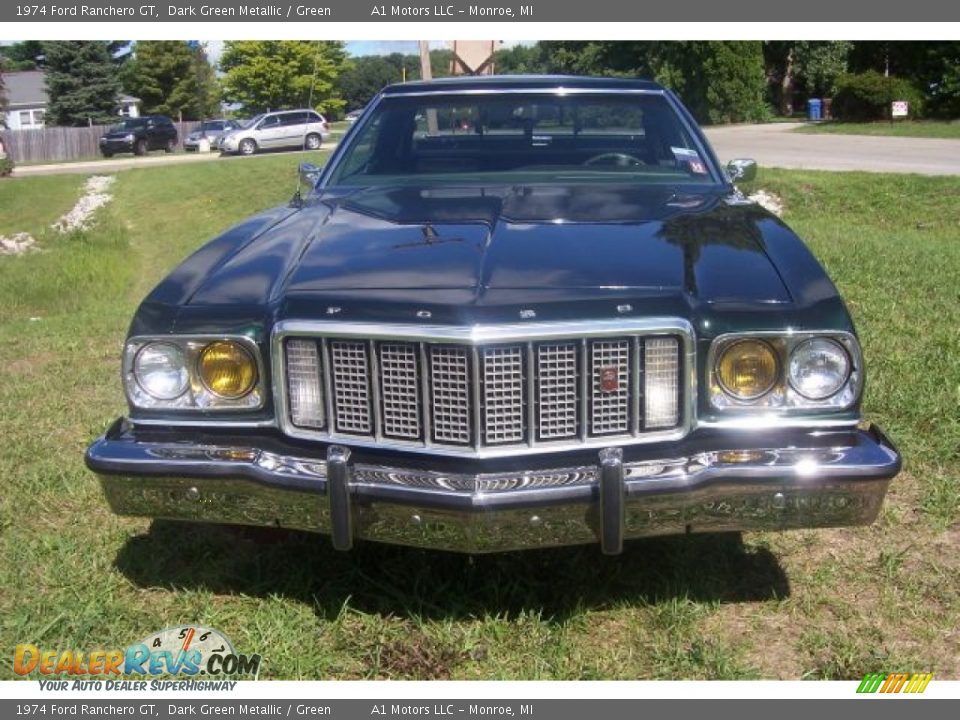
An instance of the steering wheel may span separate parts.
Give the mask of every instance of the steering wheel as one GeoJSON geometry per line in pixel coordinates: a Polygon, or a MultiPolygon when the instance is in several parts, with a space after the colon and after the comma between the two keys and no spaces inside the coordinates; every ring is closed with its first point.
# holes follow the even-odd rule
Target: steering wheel
{"type": "Polygon", "coordinates": [[[597,155],[590,158],[583,163],[584,166],[603,165],[608,165],[623,168],[641,166],[646,164],[643,160],[631,154],[620,152],[610,152],[597,155]]]}

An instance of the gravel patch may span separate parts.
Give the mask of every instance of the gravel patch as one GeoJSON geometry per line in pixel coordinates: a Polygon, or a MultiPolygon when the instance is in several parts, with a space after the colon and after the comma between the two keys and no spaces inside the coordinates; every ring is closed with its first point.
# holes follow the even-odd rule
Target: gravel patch
{"type": "Polygon", "coordinates": [[[61,233],[66,233],[77,230],[87,229],[95,211],[112,200],[112,196],[107,191],[116,179],[112,176],[91,176],[84,185],[84,194],[72,209],[52,224],[51,228],[61,233]]]}
{"type": "Polygon", "coordinates": [[[779,217],[783,215],[784,205],[782,199],[770,192],[763,190],[760,190],[748,196],[747,199],[758,204],[779,217]]]}
{"type": "Polygon", "coordinates": [[[0,236],[0,255],[22,255],[39,249],[36,245],[36,241],[29,233],[21,232],[16,233],[11,236],[0,236]]]}

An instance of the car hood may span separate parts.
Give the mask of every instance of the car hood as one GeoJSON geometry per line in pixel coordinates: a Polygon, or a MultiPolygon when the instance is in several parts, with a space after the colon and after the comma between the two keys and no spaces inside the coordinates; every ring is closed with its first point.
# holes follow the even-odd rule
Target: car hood
{"type": "Polygon", "coordinates": [[[321,195],[241,249],[212,272],[190,300],[200,304],[269,302],[284,297],[358,295],[385,300],[442,295],[462,303],[520,302],[555,297],[595,297],[684,294],[713,301],[745,300],[772,303],[790,302],[791,294],[765,250],[763,225],[780,222],[757,205],[731,201],[731,195],[718,192],[689,192],[667,187],[550,187],[387,188],[321,195]]]}

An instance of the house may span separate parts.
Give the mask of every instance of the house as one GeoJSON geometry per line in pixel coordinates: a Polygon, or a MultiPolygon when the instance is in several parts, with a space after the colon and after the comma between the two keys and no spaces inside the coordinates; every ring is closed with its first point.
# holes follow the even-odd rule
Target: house
{"type": "MultiPolygon", "coordinates": [[[[45,126],[45,114],[48,103],[48,97],[42,69],[26,71],[11,72],[3,74],[8,102],[6,117],[6,126],[12,130],[41,128],[45,126]]],[[[117,98],[117,115],[138,117],[140,99],[120,93],[117,98]]]]}

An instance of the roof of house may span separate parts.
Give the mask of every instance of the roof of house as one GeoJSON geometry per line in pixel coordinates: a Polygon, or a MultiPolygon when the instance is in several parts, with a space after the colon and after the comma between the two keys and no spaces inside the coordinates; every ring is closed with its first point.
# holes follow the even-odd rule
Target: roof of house
{"type": "Polygon", "coordinates": [[[4,73],[3,75],[9,108],[14,109],[21,107],[32,107],[45,106],[48,101],[43,71],[35,70],[4,73]]]}
{"type": "MultiPolygon", "coordinates": [[[[16,71],[3,74],[9,109],[15,109],[45,107],[48,102],[48,96],[42,69],[29,71],[16,71]]],[[[124,104],[139,102],[141,99],[122,93],[117,96],[117,101],[124,104]]]]}

